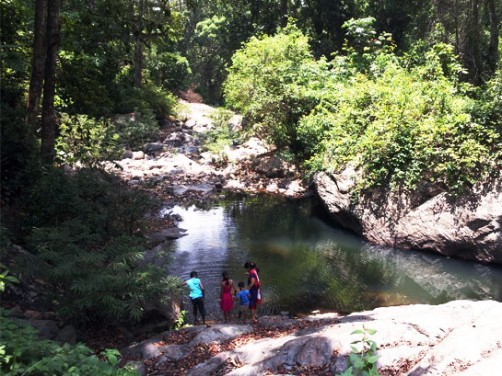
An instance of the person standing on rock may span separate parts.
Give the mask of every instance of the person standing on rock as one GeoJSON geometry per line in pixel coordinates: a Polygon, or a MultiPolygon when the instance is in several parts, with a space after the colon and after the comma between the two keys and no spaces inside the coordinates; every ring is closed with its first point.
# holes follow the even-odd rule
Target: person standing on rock
{"type": "Polygon", "coordinates": [[[251,314],[251,323],[257,323],[256,311],[257,307],[261,302],[261,292],[260,287],[261,285],[258,273],[259,270],[254,262],[247,261],[244,266],[248,271],[248,283],[247,290],[249,290],[250,296],[249,303],[249,307],[251,314]]]}
{"type": "Polygon", "coordinates": [[[234,296],[237,292],[232,279],[229,278],[229,274],[227,272],[223,272],[222,275],[221,289],[220,302],[220,308],[222,309],[224,316],[224,322],[226,323],[230,321],[231,317],[231,311],[233,307],[233,301],[232,292],[234,292],[234,296]]]}
{"type": "Polygon", "coordinates": [[[186,280],[183,284],[189,286],[189,294],[193,307],[194,325],[198,324],[197,315],[200,312],[202,319],[202,323],[205,324],[205,318],[206,314],[204,304],[204,289],[203,285],[201,281],[198,277],[198,273],[195,271],[190,272],[190,279],[186,280]]]}

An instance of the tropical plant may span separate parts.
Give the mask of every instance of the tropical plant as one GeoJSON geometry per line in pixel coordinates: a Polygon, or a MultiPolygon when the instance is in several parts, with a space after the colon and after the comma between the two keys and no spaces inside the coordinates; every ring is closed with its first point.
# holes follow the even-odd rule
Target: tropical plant
{"type": "Polygon", "coordinates": [[[348,366],[345,372],[339,375],[341,376],[375,376],[379,375],[378,369],[376,365],[378,359],[377,350],[377,345],[375,341],[371,340],[369,336],[373,335],[377,332],[375,330],[363,327],[363,329],[354,330],[351,334],[353,335],[357,334],[361,335],[361,338],[352,342],[351,345],[352,352],[348,356],[348,366]]]}
{"type": "Polygon", "coordinates": [[[120,353],[113,349],[107,349],[101,354],[104,361],[97,356],[87,346],[80,344],[73,346],[68,344],[60,345],[54,341],[38,339],[37,330],[29,325],[9,318],[7,312],[2,309],[0,313],[0,324],[2,328],[0,335],[0,370],[2,375],[9,376],[25,375],[86,376],[100,375],[109,376],[130,376],[139,375],[138,371],[128,368],[118,368],[118,357],[120,353]]]}
{"type": "Polygon", "coordinates": [[[60,117],[60,133],[56,141],[57,158],[61,161],[69,165],[74,165],[77,163],[87,166],[96,166],[100,161],[117,159],[121,150],[119,145],[120,137],[115,128],[109,121],[92,119],[85,115],[77,115],[73,116],[63,113],[60,117]]]}
{"type": "Polygon", "coordinates": [[[62,316],[74,322],[108,320],[115,323],[141,319],[146,306],[152,302],[161,302],[175,287],[175,278],[167,278],[161,269],[148,264],[143,260],[146,241],[141,235],[146,215],[156,204],[148,195],[130,189],[117,178],[98,170],[82,169],[70,174],[54,168],[39,179],[37,186],[33,189],[24,209],[31,215],[24,219],[23,228],[31,230],[24,237],[33,256],[29,259],[25,257],[18,261],[26,265],[25,271],[32,273],[50,287],[48,293],[57,304],[59,312],[62,316]]]}

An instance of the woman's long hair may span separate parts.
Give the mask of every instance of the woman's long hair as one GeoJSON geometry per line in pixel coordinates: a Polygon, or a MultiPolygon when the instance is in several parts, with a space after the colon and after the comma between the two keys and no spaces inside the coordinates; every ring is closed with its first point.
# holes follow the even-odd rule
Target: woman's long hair
{"type": "Polygon", "coordinates": [[[252,269],[256,270],[256,272],[259,272],[259,270],[257,266],[254,262],[247,261],[244,265],[244,269],[245,268],[249,270],[253,270],[252,269]]]}
{"type": "Polygon", "coordinates": [[[227,272],[223,272],[222,275],[222,281],[226,281],[226,285],[228,286],[229,284],[229,274],[227,272]]]}

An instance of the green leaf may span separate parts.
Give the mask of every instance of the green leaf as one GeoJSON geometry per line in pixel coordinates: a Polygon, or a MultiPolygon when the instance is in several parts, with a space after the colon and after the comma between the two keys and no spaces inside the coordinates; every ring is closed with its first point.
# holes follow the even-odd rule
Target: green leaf
{"type": "Polygon", "coordinates": [[[377,330],[371,329],[366,328],[365,330],[367,334],[368,333],[369,335],[373,335],[377,333],[377,330]]]}
{"type": "Polygon", "coordinates": [[[372,364],[377,362],[378,358],[377,354],[372,356],[368,356],[370,357],[365,358],[365,360],[367,363],[371,363],[372,364]]]}

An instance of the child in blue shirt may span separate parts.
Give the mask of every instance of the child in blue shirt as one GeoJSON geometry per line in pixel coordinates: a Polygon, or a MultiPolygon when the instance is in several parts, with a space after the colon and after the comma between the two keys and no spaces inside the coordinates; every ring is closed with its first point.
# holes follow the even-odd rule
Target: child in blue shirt
{"type": "Polygon", "coordinates": [[[248,311],[249,305],[249,301],[250,295],[249,290],[244,289],[245,285],[243,281],[238,282],[239,291],[236,296],[239,302],[239,309],[238,318],[243,318],[243,322],[246,323],[247,309],[248,311]]]}
{"type": "Polygon", "coordinates": [[[197,272],[193,271],[190,274],[190,278],[182,284],[189,286],[189,295],[193,306],[194,324],[198,324],[197,315],[198,312],[202,315],[202,323],[205,324],[205,318],[206,314],[204,304],[204,288],[201,281],[198,277],[197,272]]]}

